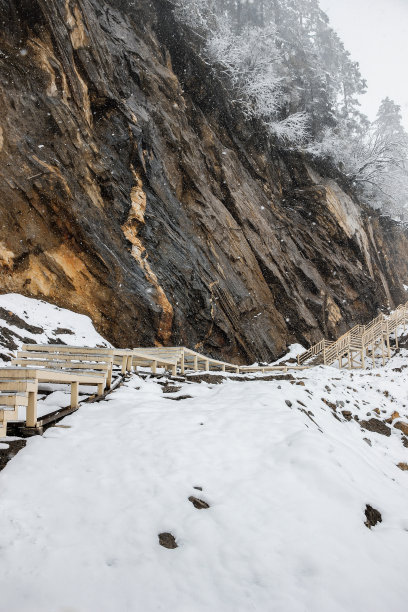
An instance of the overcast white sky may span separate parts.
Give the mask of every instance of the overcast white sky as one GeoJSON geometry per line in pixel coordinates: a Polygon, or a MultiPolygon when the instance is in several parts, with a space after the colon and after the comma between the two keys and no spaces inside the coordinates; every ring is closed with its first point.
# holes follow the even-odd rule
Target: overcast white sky
{"type": "Polygon", "coordinates": [[[360,63],[361,71],[368,84],[368,92],[361,100],[363,110],[371,119],[375,118],[380,101],[387,95],[401,106],[405,126],[408,130],[408,0],[320,0],[321,7],[328,14],[333,28],[340,36],[355,61],[360,63]]]}

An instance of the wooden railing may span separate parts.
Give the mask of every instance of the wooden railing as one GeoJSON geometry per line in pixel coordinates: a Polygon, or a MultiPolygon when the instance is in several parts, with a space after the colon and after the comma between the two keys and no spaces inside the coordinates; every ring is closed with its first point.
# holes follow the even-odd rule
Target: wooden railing
{"type": "Polygon", "coordinates": [[[398,328],[402,325],[405,327],[408,321],[408,302],[399,306],[388,316],[381,314],[365,325],[357,325],[343,335],[334,342],[330,342],[324,339],[297,357],[298,365],[310,362],[313,364],[313,359],[321,354],[324,365],[331,365],[338,360],[341,368],[343,364],[343,357],[347,357],[349,367],[355,367],[355,356],[357,353],[361,356],[360,367],[365,367],[365,359],[370,348],[373,357],[377,345],[381,345],[383,362],[385,358],[385,351],[387,352],[387,356],[390,357],[390,334],[395,333],[396,346],[398,347],[398,328]]]}
{"type": "Polygon", "coordinates": [[[320,362],[328,366],[339,360],[339,367],[343,367],[343,359],[347,358],[348,367],[365,367],[365,360],[370,353],[375,364],[375,350],[381,347],[383,364],[386,356],[390,357],[390,336],[394,333],[397,348],[399,326],[404,325],[404,331],[408,321],[408,301],[388,316],[381,314],[366,325],[357,325],[334,341],[322,340],[297,357],[298,366],[286,363],[269,366],[240,366],[208,357],[185,347],[143,347],[128,349],[77,347],[62,345],[24,345],[13,361],[13,366],[0,368],[0,436],[6,435],[8,422],[18,419],[18,407],[26,407],[26,424],[29,429],[37,427],[37,399],[38,383],[64,383],[71,386],[71,410],[77,409],[79,404],[78,385],[97,385],[97,395],[101,396],[111,386],[113,368],[117,367],[122,375],[141,367],[148,370],[154,375],[160,367],[176,375],[179,370],[182,375],[188,370],[195,372],[217,370],[223,372],[269,372],[279,370],[286,372],[289,368],[302,370],[320,362]]]}
{"type": "Polygon", "coordinates": [[[324,339],[297,357],[298,365],[302,365],[314,358],[322,354],[325,349],[334,343],[324,339]]]}

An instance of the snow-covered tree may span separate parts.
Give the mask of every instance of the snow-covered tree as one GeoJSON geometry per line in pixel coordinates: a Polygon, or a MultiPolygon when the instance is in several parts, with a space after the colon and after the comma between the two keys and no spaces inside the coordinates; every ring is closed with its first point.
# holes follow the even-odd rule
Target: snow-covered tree
{"type": "Polygon", "coordinates": [[[319,0],[175,0],[177,19],[195,29],[202,41],[201,53],[230,90],[231,98],[241,109],[248,119],[255,119],[284,146],[305,148],[315,156],[329,158],[369,203],[387,210],[400,211],[407,206],[407,137],[401,122],[400,108],[388,98],[382,101],[376,121],[371,124],[360,109],[359,97],[366,91],[366,84],[361,75],[358,63],[354,62],[338,36],[330,26],[327,15],[320,9],[319,0]]]}
{"type": "Polygon", "coordinates": [[[340,170],[360,192],[363,198],[368,203],[385,211],[404,216],[408,213],[408,136],[402,126],[400,108],[393,101],[386,98],[381,104],[375,121],[364,132],[360,130],[350,131],[350,125],[345,121],[339,124],[335,129],[327,129],[320,142],[314,142],[309,145],[309,150],[320,157],[325,158],[331,158],[340,170]]]}
{"type": "Polygon", "coordinates": [[[206,58],[228,78],[234,89],[235,99],[241,101],[247,115],[264,120],[268,129],[276,135],[284,135],[288,145],[291,132],[297,145],[306,137],[320,138],[327,126],[335,126],[338,118],[357,124],[361,119],[357,106],[357,98],[364,90],[365,84],[361,77],[357,64],[352,62],[341,41],[329,25],[327,16],[320,8],[318,0],[174,0],[177,4],[176,14],[180,20],[195,28],[204,38],[202,51],[206,58]]]}

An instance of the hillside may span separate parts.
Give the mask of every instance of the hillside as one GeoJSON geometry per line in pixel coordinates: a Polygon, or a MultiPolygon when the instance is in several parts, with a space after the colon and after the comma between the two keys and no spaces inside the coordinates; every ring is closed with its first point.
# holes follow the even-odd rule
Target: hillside
{"type": "Polygon", "coordinates": [[[360,373],[321,367],[268,381],[225,380],[220,384],[133,377],[102,402],[87,405],[42,436],[28,439],[27,446],[0,473],[2,527],[0,534],[1,601],[4,609],[28,612],[47,610],[150,611],[156,610],[240,612],[251,610],[289,612],[403,612],[406,608],[407,518],[408,438],[408,434],[407,349],[403,349],[382,369],[360,373]],[[178,547],[169,550],[159,545],[159,534],[165,544],[178,547]]]}
{"type": "Polygon", "coordinates": [[[368,320],[380,308],[393,307],[403,300],[403,284],[407,282],[407,234],[398,224],[360,205],[346,185],[339,185],[329,168],[314,166],[302,155],[267,147],[255,126],[245,125],[196,52],[195,40],[173,20],[169,4],[158,0],[127,3],[118,0],[22,1],[0,0],[0,66],[2,114],[0,118],[0,278],[3,291],[44,299],[90,316],[101,334],[117,346],[182,344],[240,363],[277,358],[292,342],[308,343],[346,330],[352,322],[368,320]]]}

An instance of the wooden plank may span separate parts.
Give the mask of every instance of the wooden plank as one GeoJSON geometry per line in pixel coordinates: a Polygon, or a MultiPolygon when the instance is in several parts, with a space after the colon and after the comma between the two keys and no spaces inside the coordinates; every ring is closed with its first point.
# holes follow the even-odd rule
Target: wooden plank
{"type": "Polygon", "coordinates": [[[21,359],[15,358],[10,362],[14,365],[56,368],[67,369],[74,370],[72,369],[85,370],[98,370],[107,372],[109,369],[109,365],[105,363],[100,363],[78,362],[63,360],[65,361],[45,359],[21,359]]]}
{"type": "Polygon", "coordinates": [[[41,351],[40,352],[30,351],[17,351],[17,358],[43,359],[55,361],[89,361],[93,363],[103,363],[111,365],[113,361],[113,356],[95,355],[84,353],[73,354],[41,351]]]}
{"type": "Polygon", "coordinates": [[[27,380],[12,379],[8,380],[0,379],[0,391],[26,391],[26,392],[35,390],[37,387],[37,382],[31,379],[27,380]]]}
{"type": "Polygon", "coordinates": [[[7,392],[0,394],[0,406],[27,406],[28,402],[28,394],[20,392],[13,393],[13,392],[8,393],[7,392]]]}

